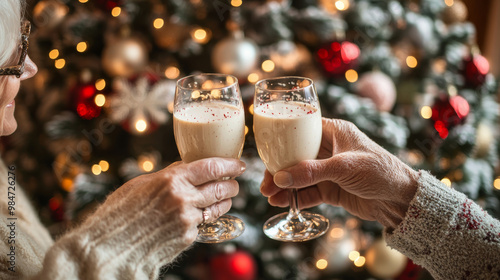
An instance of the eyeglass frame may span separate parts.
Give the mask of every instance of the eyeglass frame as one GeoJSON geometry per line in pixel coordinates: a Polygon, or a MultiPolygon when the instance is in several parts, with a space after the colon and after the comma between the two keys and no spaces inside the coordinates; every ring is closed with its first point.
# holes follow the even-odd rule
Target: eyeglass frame
{"type": "Polygon", "coordinates": [[[31,24],[27,19],[21,23],[21,43],[22,49],[21,56],[17,65],[13,66],[5,67],[0,67],[0,76],[5,75],[15,75],[18,79],[24,73],[25,67],[25,62],[29,45],[28,40],[30,35],[31,29],[31,24]]]}

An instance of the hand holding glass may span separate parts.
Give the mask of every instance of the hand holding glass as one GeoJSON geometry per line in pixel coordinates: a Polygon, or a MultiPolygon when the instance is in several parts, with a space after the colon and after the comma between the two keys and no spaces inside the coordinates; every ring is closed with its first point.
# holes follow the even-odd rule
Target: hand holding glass
{"type": "MultiPolygon", "coordinates": [[[[219,74],[201,74],[181,78],[177,83],[174,105],[174,134],[177,146],[182,160],[187,163],[200,159],[213,157],[240,158],[244,142],[245,121],[241,95],[237,80],[234,76],[219,74]]],[[[229,215],[223,215],[216,221],[209,223],[205,223],[199,226],[199,231],[196,241],[204,243],[218,243],[238,237],[244,230],[244,223],[239,219],[229,215]]]]}
{"type": "MultiPolygon", "coordinates": [[[[322,135],[322,125],[321,114],[318,97],[312,80],[300,77],[281,77],[259,81],[255,86],[254,109],[254,131],[258,152],[268,171],[274,176],[278,171],[292,166],[304,160],[316,159],[320,146],[322,135]]],[[[325,233],[329,225],[328,219],[318,214],[298,210],[297,189],[289,190],[290,212],[279,214],[269,219],[264,226],[264,232],[270,238],[282,241],[304,241],[316,238],[325,233]]]]}

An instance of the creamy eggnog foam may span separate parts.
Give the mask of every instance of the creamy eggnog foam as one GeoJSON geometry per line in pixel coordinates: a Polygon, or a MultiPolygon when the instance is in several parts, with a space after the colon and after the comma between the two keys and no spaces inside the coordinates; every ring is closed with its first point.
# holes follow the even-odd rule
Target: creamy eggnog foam
{"type": "Polygon", "coordinates": [[[271,174],[273,175],[278,171],[292,166],[303,160],[315,159],[319,151],[322,134],[322,128],[321,113],[320,109],[307,103],[278,101],[276,102],[264,103],[254,107],[254,131],[258,152],[262,160],[271,174]]]}
{"type": "Polygon", "coordinates": [[[244,136],[245,124],[243,108],[234,106],[223,102],[214,101],[212,102],[195,103],[187,104],[182,107],[177,107],[173,115],[174,132],[176,143],[182,159],[185,162],[191,162],[200,159],[211,157],[240,158],[244,142],[244,136]]]}

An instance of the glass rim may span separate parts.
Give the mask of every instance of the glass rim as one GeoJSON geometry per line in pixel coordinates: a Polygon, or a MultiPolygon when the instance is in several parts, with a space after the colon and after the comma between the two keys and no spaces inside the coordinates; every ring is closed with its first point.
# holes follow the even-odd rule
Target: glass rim
{"type": "Polygon", "coordinates": [[[220,90],[232,87],[236,85],[238,85],[238,79],[234,76],[229,74],[217,73],[202,73],[200,74],[194,74],[183,77],[177,80],[176,84],[177,88],[179,88],[183,90],[203,90],[205,89],[197,88],[189,88],[182,85],[181,83],[186,80],[190,78],[197,77],[205,76],[218,77],[230,77],[234,80],[231,84],[224,86],[208,89],[205,90],[209,90],[216,89],[220,90]]]}
{"type": "Polygon", "coordinates": [[[314,81],[310,78],[298,76],[281,76],[279,77],[275,77],[262,79],[255,83],[255,87],[259,89],[264,90],[270,92],[285,92],[299,90],[305,90],[309,88],[310,87],[314,86],[314,81]],[[310,84],[304,87],[299,87],[295,89],[268,89],[261,87],[262,83],[269,81],[275,80],[279,80],[281,79],[297,79],[306,80],[310,82],[310,84]]]}

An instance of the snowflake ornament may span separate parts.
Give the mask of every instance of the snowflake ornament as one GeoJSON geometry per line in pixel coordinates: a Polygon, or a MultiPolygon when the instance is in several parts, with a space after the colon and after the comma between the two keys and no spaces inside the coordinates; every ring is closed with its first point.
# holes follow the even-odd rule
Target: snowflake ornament
{"type": "Polygon", "coordinates": [[[151,131],[152,127],[156,127],[160,124],[164,124],[169,120],[170,116],[168,109],[169,105],[173,104],[175,93],[176,81],[166,80],[160,80],[158,77],[151,74],[145,74],[133,79],[120,78],[115,80],[114,87],[117,94],[110,99],[110,116],[113,121],[121,123],[132,132],[140,133],[151,131]]]}

